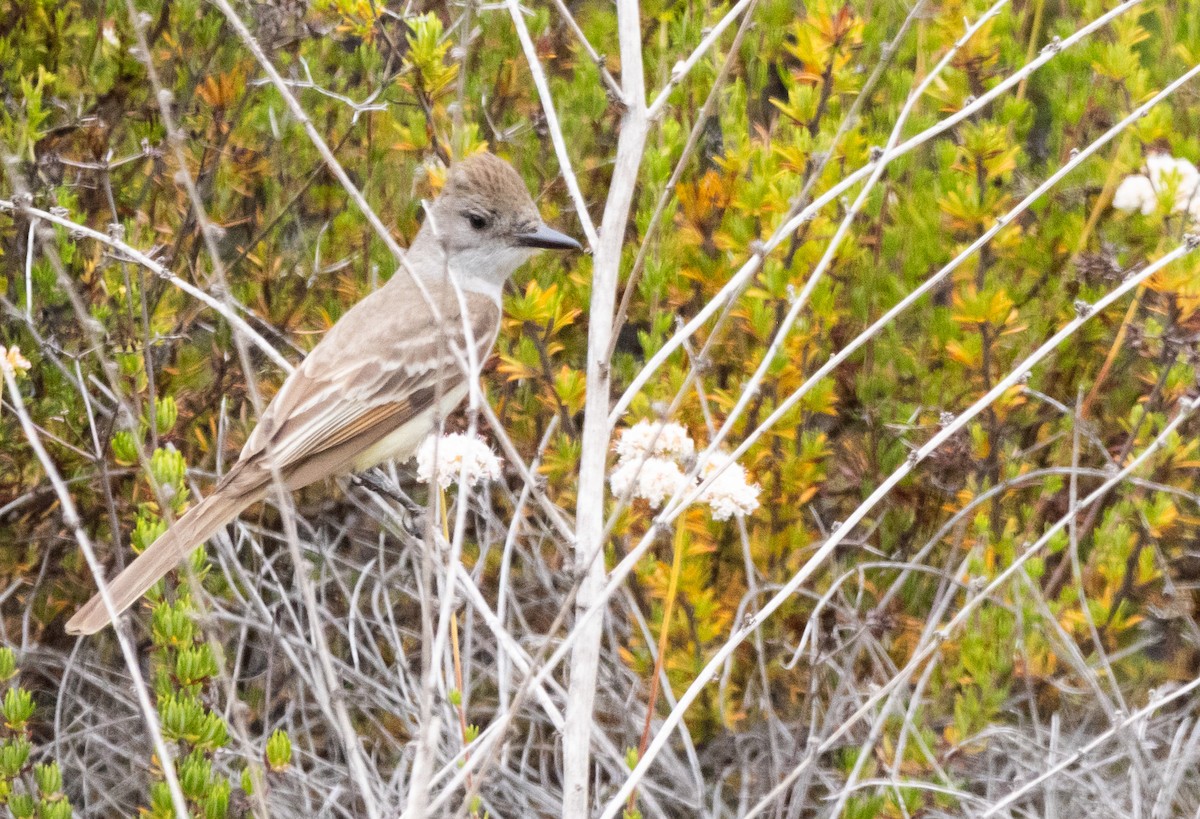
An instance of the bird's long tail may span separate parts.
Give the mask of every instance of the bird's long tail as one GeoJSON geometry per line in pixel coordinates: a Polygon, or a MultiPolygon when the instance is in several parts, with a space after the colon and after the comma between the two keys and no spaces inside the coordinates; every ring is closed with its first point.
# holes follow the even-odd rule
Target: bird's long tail
{"type": "MultiPolygon", "coordinates": [[[[107,583],[115,614],[120,614],[146,593],[152,585],[186,558],[196,546],[202,544],[220,528],[249,506],[263,497],[268,485],[260,476],[248,474],[259,471],[239,463],[207,498],[191,509],[118,575],[107,583]]],[[[109,624],[113,619],[98,592],[67,623],[66,632],[76,635],[92,634],[109,624]]]]}

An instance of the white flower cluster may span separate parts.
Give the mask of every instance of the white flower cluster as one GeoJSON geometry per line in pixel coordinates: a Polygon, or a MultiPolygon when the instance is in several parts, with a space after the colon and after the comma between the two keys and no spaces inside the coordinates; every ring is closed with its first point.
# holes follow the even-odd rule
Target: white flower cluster
{"type": "Polygon", "coordinates": [[[1187,212],[1192,219],[1200,222],[1200,171],[1188,160],[1174,157],[1162,152],[1149,154],[1145,161],[1147,174],[1133,174],[1126,177],[1117,188],[1112,203],[1115,208],[1128,212],[1139,211],[1147,216],[1158,208],[1161,197],[1170,197],[1170,209],[1172,213],[1187,212]]]}
{"type": "Polygon", "coordinates": [[[431,435],[425,439],[417,453],[417,479],[424,483],[436,482],[442,490],[459,481],[460,476],[465,476],[466,485],[471,488],[481,481],[495,481],[501,477],[501,460],[481,438],[456,433],[445,436],[431,435]]]}
{"type": "Polygon", "coordinates": [[[621,462],[641,457],[648,452],[655,457],[683,460],[695,453],[695,446],[686,429],[680,424],[671,422],[663,424],[642,421],[624,430],[615,445],[615,449],[621,462]]]}
{"type": "Polygon", "coordinates": [[[5,371],[12,373],[17,378],[25,373],[31,368],[32,364],[22,355],[18,346],[14,345],[13,347],[7,349],[0,345],[0,367],[5,371]]]}
{"type": "Polygon", "coordinates": [[[645,499],[653,508],[659,507],[673,495],[695,487],[724,467],[724,471],[701,493],[698,500],[709,505],[715,520],[726,520],[735,515],[749,514],[758,508],[760,487],[749,482],[745,469],[724,454],[714,453],[702,469],[699,481],[689,481],[681,465],[695,454],[695,445],[685,428],[676,423],[660,424],[642,420],[632,427],[623,430],[615,445],[618,458],[617,466],[610,476],[610,488],[615,496],[645,499]]]}
{"type": "Polygon", "coordinates": [[[723,467],[725,468],[700,495],[699,500],[710,505],[713,518],[717,520],[727,520],[734,515],[744,515],[754,511],[759,505],[758,497],[761,486],[749,482],[745,468],[723,453],[714,453],[701,470],[701,481],[706,480],[723,467]]]}
{"type": "Polygon", "coordinates": [[[688,482],[685,475],[676,461],[658,457],[641,458],[636,457],[629,460],[621,460],[610,476],[610,487],[616,497],[644,498],[654,509],[661,506],[667,499],[686,488],[688,482]]]}

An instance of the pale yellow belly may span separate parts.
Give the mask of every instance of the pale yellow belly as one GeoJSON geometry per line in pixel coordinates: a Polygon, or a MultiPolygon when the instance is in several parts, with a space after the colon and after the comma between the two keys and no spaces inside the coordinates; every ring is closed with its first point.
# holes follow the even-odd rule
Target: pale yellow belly
{"type": "Polygon", "coordinates": [[[447,391],[442,397],[440,403],[426,410],[413,418],[361,453],[353,462],[353,471],[362,472],[388,460],[406,460],[413,456],[421,443],[434,429],[434,425],[457,407],[466,396],[469,387],[464,383],[447,391]]]}

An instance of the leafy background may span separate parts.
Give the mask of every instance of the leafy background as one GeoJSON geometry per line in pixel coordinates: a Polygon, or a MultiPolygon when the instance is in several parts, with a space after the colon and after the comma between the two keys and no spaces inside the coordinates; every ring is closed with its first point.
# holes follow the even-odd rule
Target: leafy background
{"type": "MultiPolygon", "coordinates": [[[[745,815],[762,798],[775,816],[981,815],[1013,788],[1103,736],[1062,774],[996,809],[1004,815],[1193,815],[1200,806],[1200,733],[1190,696],[1124,726],[1130,713],[1197,679],[1200,465],[1194,418],[1161,435],[1195,392],[1200,291],[1196,260],[1185,256],[1082,326],[1052,356],[918,466],[850,534],[828,563],[743,643],[693,705],[628,808],[650,816],[745,815]],[[977,606],[961,630],[936,631],[1082,498],[1161,436],[1157,451],[977,606]],[[867,700],[933,643],[938,654],[884,709],[867,700]]],[[[105,567],[121,566],[228,465],[284,373],[212,309],[104,244],[30,216],[26,204],[119,238],[229,306],[294,364],[347,308],[393,273],[393,259],[219,9],[201,2],[107,2],[2,0],[1,27],[0,342],[31,362],[13,381],[105,567]],[[183,179],[193,179],[212,228],[208,247],[183,179]],[[137,43],[142,25],[161,95],[137,43]]],[[[1187,84],[1099,150],[802,398],[740,458],[762,489],[759,511],[726,524],[692,508],[661,536],[608,606],[597,705],[595,798],[605,805],[638,758],[659,633],[666,631],[664,715],[727,639],[909,455],[1087,305],[1186,239],[1188,214],[1115,212],[1112,192],[1155,151],[1200,160],[1197,89],[1187,84]],[[683,554],[676,590],[669,591],[673,548],[683,554]]],[[[398,812],[410,782],[429,600],[438,599],[418,537],[379,521],[381,501],[361,487],[315,487],[296,498],[307,562],[294,564],[274,504],[245,516],[227,543],[155,592],[131,629],[190,810],[197,815],[363,815],[297,600],[293,572],[312,575],[339,686],[380,802],[398,812]]],[[[756,0],[674,88],[646,143],[620,268],[631,298],[610,359],[615,396],[794,211],[879,155],[908,94],[987,6],[977,2],[901,3],[756,0]],[[698,138],[669,184],[694,128],[698,138]]],[[[955,126],[888,164],[727,437],[739,444],[824,362],[995,223],[996,218],[1157,91],[1200,62],[1200,4],[1140,2],[955,126]]],[[[378,216],[403,246],[412,239],[451,159],[488,147],[516,165],[549,223],[582,236],[525,55],[503,5],[282,0],[236,7],[378,216]]],[[[113,633],[73,642],[61,625],[95,585],[63,506],[24,431],[9,387],[0,414],[0,580],[6,680],[0,791],[14,815],[173,815],[174,808],[113,633]]],[[[506,324],[482,380],[503,428],[561,509],[575,508],[585,384],[592,259],[541,255],[520,272],[506,294],[506,324]]],[[[705,444],[736,405],[858,192],[851,187],[789,235],[719,321],[709,321],[635,396],[621,425],[667,413],[705,444]]],[[[513,702],[522,676],[505,664],[478,615],[463,607],[461,652],[433,659],[449,731],[438,745],[439,768],[503,713],[513,712],[506,745],[444,808],[494,816],[556,815],[563,788],[557,730],[533,699],[513,702]]],[[[567,632],[554,618],[573,588],[566,549],[509,468],[502,483],[472,498],[461,560],[508,630],[532,655],[567,632]]],[[[614,8],[584,0],[523,11],[556,106],[576,180],[594,220],[607,199],[622,112],[610,82],[621,74],[614,8]],[[601,58],[594,62],[571,29],[565,8],[601,58]]],[[[1010,2],[962,46],[911,111],[906,137],[958,111],[1112,6],[1088,0],[1010,2]]],[[[640,8],[644,66],[651,99],[729,5],[648,0],[640,8]]],[[[606,547],[611,567],[652,529],[655,511],[637,503],[617,513],[606,547]]],[[[427,495],[403,465],[392,475],[422,503],[427,495]]]]}

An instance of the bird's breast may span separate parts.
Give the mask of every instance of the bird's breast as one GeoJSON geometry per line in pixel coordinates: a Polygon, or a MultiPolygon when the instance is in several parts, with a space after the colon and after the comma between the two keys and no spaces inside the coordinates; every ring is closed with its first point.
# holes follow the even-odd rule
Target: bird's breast
{"type": "Polygon", "coordinates": [[[409,419],[376,443],[362,452],[353,462],[353,471],[360,472],[367,470],[383,462],[391,460],[406,460],[414,454],[424,439],[435,430],[434,425],[456,408],[467,395],[468,385],[464,383],[447,390],[435,404],[409,419]]]}

